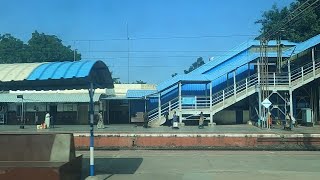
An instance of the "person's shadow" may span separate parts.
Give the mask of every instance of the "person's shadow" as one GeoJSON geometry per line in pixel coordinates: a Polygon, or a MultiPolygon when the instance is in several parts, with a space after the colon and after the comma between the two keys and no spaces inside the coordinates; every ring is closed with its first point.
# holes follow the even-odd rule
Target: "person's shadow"
{"type": "MultiPolygon", "coordinates": [[[[96,158],[94,162],[95,162],[95,175],[106,175],[106,179],[107,179],[115,174],[134,174],[141,164],[143,160],[143,158],[96,158]]],[[[90,161],[89,158],[84,158],[82,162],[82,179],[85,179],[88,175],[89,177],[89,165],[90,161]]]]}

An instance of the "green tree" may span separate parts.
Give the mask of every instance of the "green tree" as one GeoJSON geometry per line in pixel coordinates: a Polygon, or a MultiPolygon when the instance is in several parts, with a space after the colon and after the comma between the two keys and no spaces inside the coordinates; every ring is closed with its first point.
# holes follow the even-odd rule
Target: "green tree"
{"type": "Polygon", "coordinates": [[[178,73],[175,73],[170,76],[173,77],[174,77],[178,75],[178,73]]]}
{"type": "MultiPolygon", "coordinates": [[[[71,48],[71,46],[65,46],[62,44],[62,40],[60,40],[57,36],[53,35],[47,35],[43,33],[38,33],[36,30],[32,35],[31,39],[28,41],[30,56],[29,62],[50,62],[61,61],[74,60],[74,52],[71,48]]],[[[80,54],[76,52],[75,60],[79,60],[81,59],[81,55],[80,54]]]]}
{"type": "Polygon", "coordinates": [[[198,57],[196,62],[195,62],[190,66],[188,70],[184,70],[184,73],[187,74],[198,68],[204,64],[206,63],[204,62],[202,57],[198,57]]]}
{"type": "Polygon", "coordinates": [[[36,30],[32,35],[31,39],[29,40],[27,44],[9,34],[0,35],[0,63],[14,63],[37,62],[48,62],[61,61],[74,60],[74,54],[75,56],[75,60],[81,60],[81,54],[73,51],[70,46],[64,46],[61,40],[54,35],[47,35],[43,33],[39,34],[36,30]]]}
{"type": "Polygon", "coordinates": [[[0,35],[0,63],[18,63],[27,62],[28,58],[28,53],[27,51],[28,47],[20,40],[14,37],[10,34],[3,34],[5,35],[0,35]]]}
{"type": "MultiPolygon", "coordinates": [[[[314,9],[303,11],[303,13],[291,22],[283,29],[278,29],[279,33],[274,34],[268,39],[277,39],[280,35],[282,39],[286,39],[291,41],[298,42],[304,41],[320,33],[320,6],[318,6],[314,9]]],[[[276,30],[282,22],[290,13],[307,0],[297,0],[289,5],[291,6],[280,9],[274,4],[271,9],[266,11],[262,14],[262,18],[254,22],[257,24],[261,24],[262,26],[260,30],[261,33],[269,32],[271,30],[276,30]]]]}
{"type": "Polygon", "coordinates": [[[136,80],[138,81],[134,82],[134,84],[147,84],[147,82],[140,80],[136,80]]]}

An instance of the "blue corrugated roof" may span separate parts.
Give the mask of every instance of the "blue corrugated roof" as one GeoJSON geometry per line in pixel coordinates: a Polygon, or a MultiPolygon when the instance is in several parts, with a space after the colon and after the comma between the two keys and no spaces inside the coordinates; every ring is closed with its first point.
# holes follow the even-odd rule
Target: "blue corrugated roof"
{"type": "Polygon", "coordinates": [[[191,74],[184,74],[182,75],[178,75],[163,82],[158,85],[157,88],[158,91],[162,91],[181,81],[192,83],[203,82],[210,82],[211,77],[207,75],[203,74],[199,74],[195,75],[191,74]]]}
{"type": "MultiPolygon", "coordinates": [[[[228,53],[226,55],[217,57],[212,61],[207,62],[206,64],[191,72],[193,74],[201,74],[222,63],[227,61],[237,55],[253,46],[258,46],[260,45],[260,41],[256,40],[251,40],[247,41],[234,48],[228,53]]],[[[285,40],[282,40],[282,44],[283,44],[286,46],[295,46],[296,44],[296,43],[285,40]]],[[[277,42],[273,40],[272,40],[268,42],[269,47],[270,46],[274,46],[277,45],[277,42]]]]}
{"type": "Polygon", "coordinates": [[[57,79],[78,78],[82,78],[88,76],[92,67],[98,61],[92,61],[87,60],[83,61],[65,62],[59,62],[45,63],[36,68],[29,76],[26,80],[38,80],[53,79],[57,79]]]}
{"type": "Polygon", "coordinates": [[[290,49],[294,50],[293,53],[294,51],[294,55],[299,53],[312,47],[315,46],[320,43],[320,34],[318,34],[318,35],[311,38],[305,41],[298,44],[293,48],[290,49]]]}
{"type": "Polygon", "coordinates": [[[2,75],[0,75],[1,78],[0,83],[0,90],[47,90],[70,89],[83,89],[89,87],[89,82],[93,83],[95,88],[99,87],[102,88],[113,88],[113,82],[110,71],[106,65],[103,61],[95,60],[83,60],[72,62],[73,61],[59,62],[33,63],[29,64],[28,63],[18,64],[8,64],[2,65],[5,70],[1,71],[2,75]],[[25,71],[20,69],[25,68],[25,71]],[[11,70],[9,73],[7,69],[11,70]]]}
{"type": "Polygon", "coordinates": [[[126,97],[129,98],[139,98],[150,95],[158,92],[155,90],[128,90],[126,94],[126,97]]]}
{"type": "MultiPolygon", "coordinates": [[[[219,78],[220,77],[233,70],[244,65],[257,58],[260,56],[260,53],[250,53],[242,52],[246,54],[242,55],[236,56],[232,58],[228,61],[222,63],[206,73],[207,74],[199,74],[189,73],[191,74],[178,75],[163,82],[158,85],[157,88],[158,91],[162,91],[169,87],[173,86],[174,85],[180,81],[201,82],[212,81],[219,78]]],[[[277,57],[277,53],[268,53],[268,57],[277,57]]]]}

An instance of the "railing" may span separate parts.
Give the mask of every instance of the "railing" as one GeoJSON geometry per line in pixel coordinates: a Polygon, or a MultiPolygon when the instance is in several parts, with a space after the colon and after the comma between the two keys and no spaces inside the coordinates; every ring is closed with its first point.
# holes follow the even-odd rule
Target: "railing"
{"type": "MultiPolygon", "coordinates": [[[[171,111],[178,108],[179,106],[179,98],[177,97],[169,101],[168,102],[161,105],[161,116],[165,114],[167,112],[169,113],[171,111]]],[[[148,112],[148,117],[149,121],[155,120],[155,119],[159,118],[159,108],[160,107],[156,108],[148,112]]]]}
{"type": "Polygon", "coordinates": [[[315,75],[315,71],[319,69],[320,67],[320,62],[312,62],[303,66],[292,71],[291,76],[291,83],[296,81],[299,80],[300,82],[304,82],[306,76],[310,75],[312,73],[314,77],[315,75]]]}
{"type": "MultiPolygon", "coordinates": [[[[316,70],[320,69],[320,62],[315,61],[307,64],[292,71],[291,70],[291,75],[286,72],[284,73],[275,73],[261,74],[260,81],[260,85],[270,90],[279,86],[283,86],[289,89],[290,83],[297,82],[305,82],[306,78],[310,78],[310,74],[313,73],[313,77],[316,75],[316,70]]],[[[247,97],[249,92],[252,93],[253,88],[259,83],[258,74],[253,74],[245,79],[241,80],[234,84],[222,90],[217,92],[212,95],[212,106],[221,103],[223,107],[227,106],[235,102],[240,100],[244,97],[247,97]],[[229,98],[235,100],[226,102],[229,98]],[[243,96],[239,99],[240,95],[243,96]]],[[[185,104],[181,103],[181,109],[201,109],[210,108],[210,96],[184,96],[180,98],[192,98],[194,99],[193,103],[185,104]]],[[[176,98],[162,105],[161,106],[161,117],[165,113],[179,108],[179,99],[177,96],[176,98]]],[[[153,120],[159,118],[159,107],[149,112],[149,119],[153,120]]]]}

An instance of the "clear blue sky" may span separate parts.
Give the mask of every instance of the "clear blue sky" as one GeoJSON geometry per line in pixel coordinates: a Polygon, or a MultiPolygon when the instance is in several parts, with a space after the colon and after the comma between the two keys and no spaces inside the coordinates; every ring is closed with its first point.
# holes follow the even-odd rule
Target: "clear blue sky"
{"type": "Polygon", "coordinates": [[[280,7],[288,5],[294,0],[173,0],[92,0],[88,1],[76,0],[1,0],[0,23],[0,34],[9,33],[27,42],[34,30],[48,34],[53,34],[62,39],[65,45],[70,45],[81,52],[83,59],[99,59],[104,60],[113,72],[115,77],[119,77],[122,82],[128,82],[128,44],[129,46],[129,70],[130,82],[141,80],[151,83],[159,83],[169,78],[176,72],[181,74],[201,55],[206,62],[211,57],[222,55],[234,47],[258,34],[260,26],[253,23],[261,17],[262,12],[269,9],[275,3],[280,7]],[[130,41],[127,41],[127,23],[130,41]]]}

